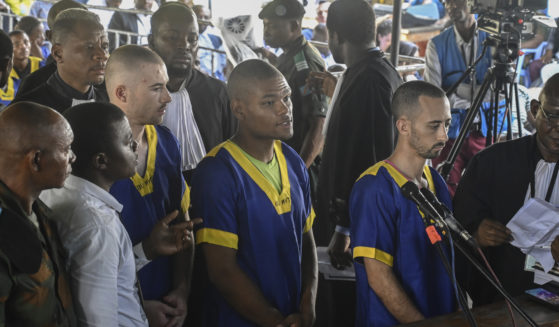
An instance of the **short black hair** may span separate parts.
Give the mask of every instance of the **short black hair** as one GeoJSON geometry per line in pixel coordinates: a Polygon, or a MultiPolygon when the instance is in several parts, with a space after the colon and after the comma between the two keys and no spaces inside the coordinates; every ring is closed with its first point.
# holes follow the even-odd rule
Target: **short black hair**
{"type": "Polygon", "coordinates": [[[105,103],[95,102],[80,104],[72,107],[64,111],[63,115],[69,123],[74,133],[74,139],[71,147],[76,156],[76,161],[71,165],[76,172],[83,172],[91,167],[92,159],[96,154],[110,152],[117,130],[115,123],[121,122],[125,117],[124,112],[116,106],[110,103],[105,103]]]}
{"type": "Polygon", "coordinates": [[[247,91],[254,87],[250,82],[256,82],[273,78],[279,76],[283,76],[279,70],[265,61],[258,59],[251,59],[242,62],[235,67],[228,78],[227,87],[228,95],[231,100],[243,98],[247,91]]]}
{"type": "Polygon", "coordinates": [[[383,21],[377,26],[377,36],[385,36],[391,33],[392,33],[392,28],[393,24],[391,19],[387,19],[383,21]]]}
{"type": "Polygon", "coordinates": [[[164,22],[168,20],[170,16],[175,17],[183,17],[188,16],[192,17],[193,21],[197,23],[197,16],[191,8],[184,4],[180,2],[167,2],[162,5],[159,8],[151,17],[151,34],[155,34],[158,30],[160,25],[164,22]]]}
{"type": "Polygon", "coordinates": [[[13,45],[11,40],[8,34],[2,30],[0,28],[0,61],[3,60],[10,58],[13,56],[13,45]]]}
{"type": "Polygon", "coordinates": [[[433,84],[423,81],[418,80],[404,83],[396,90],[392,98],[392,104],[391,106],[394,119],[397,120],[403,116],[408,116],[410,119],[414,114],[413,110],[417,108],[418,101],[420,96],[426,96],[434,98],[442,98],[446,97],[446,93],[439,87],[433,84]]]}
{"type": "Polygon", "coordinates": [[[52,28],[52,44],[61,44],[65,42],[70,34],[75,33],[76,27],[79,24],[83,24],[88,26],[88,28],[104,31],[104,28],[100,21],[99,17],[95,13],[79,8],[70,8],[59,13],[52,28]]]}
{"type": "Polygon", "coordinates": [[[547,80],[544,85],[541,91],[540,96],[540,101],[549,101],[549,99],[554,99],[553,102],[555,103],[559,102],[559,73],[556,73],[547,80]]]}
{"type": "Polygon", "coordinates": [[[20,30],[15,30],[11,31],[8,35],[9,35],[9,37],[21,35],[25,34],[27,35],[24,31],[20,30]]]}
{"type": "Polygon", "coordinates": [[[36,18],[32,16],[26,16],[21,18],[17,24],[16,23],[15,29],[21,30],[23,31],[29,36],[31,35],[34,29],[41,25],[41,22],[36,18]]]}
{"type": "Polygon", "coordinates": [[[47,24],[51,30],[53,28],[55,21],[59,13],[67,9],[76,8],[87,10],[86,6],[76,1],[72,0],[61,0],[57,2],[56,2],[50,9],[47,16],[47,24]]]}
{"type": "Polygon", "coordinates": [[[367,44],[375,40],[375,33],[376,29],[375,24],[375,15],[373,9],[369,3],[363,0],[335,0],[329,8],[327,22],[326,22],[329,33],[335,32],[339,38],[346,40],[353,44],[360,45],[367,44]]]}

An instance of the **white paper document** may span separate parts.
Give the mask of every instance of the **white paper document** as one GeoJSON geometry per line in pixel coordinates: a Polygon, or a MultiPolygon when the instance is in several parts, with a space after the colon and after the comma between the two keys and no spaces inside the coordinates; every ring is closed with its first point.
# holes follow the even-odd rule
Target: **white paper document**
{"type": "Polygon", "coordinates": [[[535,258],[542,266],[545,272],[551,270],[556,263],[551,254],[550,246],[552,242],[559,233],[559,210],[553,205],[543,200],[531,197],[509,222],[506,226],[512,231],[512,235],[514,239],[511,243],[514,246],[519,248],[522,252],[535,258]]]}

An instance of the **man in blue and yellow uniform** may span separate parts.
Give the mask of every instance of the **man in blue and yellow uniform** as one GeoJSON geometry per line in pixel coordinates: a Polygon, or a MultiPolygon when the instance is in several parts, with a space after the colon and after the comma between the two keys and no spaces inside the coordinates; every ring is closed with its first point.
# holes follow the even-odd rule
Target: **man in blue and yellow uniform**
{"type": "Polygon", "coordinates": [[[451,207],[449,193],[444,182],[434,169],[427,166],[425,161],[438,156],[448,139],[447,133],[451,118],[449,102],[442,89],[420,80],[404,84],[396,90],[391,104],[399,136],[396,148],[391,156],[366,170],[355,184],[350,197],[351,238],[356,276],[357,304],[356,327],[377,327],[398,325],[452,312],[456,309],[453,287],[434,246],[430,244],[422,219],[416,205],[401,194],[400,187],[410,180],[422,188],[427,188],[437,196],[440,201],[451,207]]]}
{"type": "Polygon", "coordinates": [[[28,36],[22,31],[16,30],[8,33],[13,45],[13,67],[11,71],[5,88],[0,90],[0,103],[7,105],[13,100],[20,84],[23,78],[34,72],[45,64],[41,58],[30,56],[30,42],[28,36]]]}
{"type": "MultiPolygon", "coordinates": [[[[264,28],[264,38],[267,45],[274,48],[280,48],[284,51],[277,59],[275,66],[284,76],[292,90],[293,116],[294,133],[292,138],[285,142],[298,152],[308,168],[311,166],[322,150],[323,140],[322,132],[327,108],[324,96],[310,92],[305,86],[307,78],[310,72],[321,72],[325,70],[325,64],[318,50],[311,45],[302,34],[302,19],[305,13],[303,5],[298,0],[274,0],[265,6],[258,15],[263,20],[264,28]]],[[[318,167],[316,162],[310,172],[318,174],[318,167]]]]}
{"type": "Polygon", "coordinates": [[[249,60],[238,65],[229,76],[228,88],[232,110],[239,122],[239,130],[235,136],[212,150],[199,165],[193,175],[192,184],[193,213],[204,218],[203,227],[196,232],[196,240],[202,247],[211,283],[205,305],[206,326],[311,326],[315,318],[314,310],[317,282],[317,259],[312,227],[314,216],[310,196],[309,177],[304,163],[294,150],[281,141],[290,138],[293,133],[292,120],[291,91],[285,79],[277,69],[260,60],[249,60]]]}
{"type": "MultiPolygon", "coordinates": [[[[120,216],[138,255],[144,250],[146,258],[151,259],[155,256],[150,252],[149,236],[155,226],[163,219],[179,216],[176,220],[188,219],[189,190],[181,174],[181,155],[177,140],[166,127],[160,126],[168,104],[171,99],[166,87],[168,78],[164,62],[154,51],[136,45],[126,45],[113,52],[107,65],[106,76],[106,84],[111,102],[124,111],[130,123],[134,140],[138,143],[138,159],[135,176],[115,182],[109,192],[124,206],[120,216]]],[[[186,301],[190,285],[191,264],[193,256],[193,237],[188,231],[184,236],[191,242],[186,251],[177,252],[176,246],[166,250],[167,255],[153,260],[144,266],[138,273],[140,284],[145,301],[144,308],[150,324],[155,326],[170,325],[182,325],[186,315],[186,301]]],[[[175,237],[174,229],[180,236],[184,229],[183,224],[165,225],[171,238],[175,237]]]]}

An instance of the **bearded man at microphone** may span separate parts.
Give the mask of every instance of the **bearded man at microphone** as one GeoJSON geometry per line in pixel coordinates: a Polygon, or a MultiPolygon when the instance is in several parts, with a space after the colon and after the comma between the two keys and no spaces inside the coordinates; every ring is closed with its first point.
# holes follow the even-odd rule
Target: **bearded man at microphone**
{"type": "Polygon", "coordinates": [[[392,111],[398,133],[398,140],[395,150],[391,156],[366,170],[357,181],[353,188],[350,199],[351,239],[356,276],[357,306],[356,327],[380,327],[398,325],[456,311],[456,303],[452,283],[436,250],[427,236],[421,215],[415,203],[405,197],[399,189],[410,180],[420,188],[427,188],[436,195],[439,201],[450,207],[451,201],[445,182],[432,167],[426,166],[427,159],[438,157],[448,139],[447,134],[451,119],[450,105],[444,91],[438,87],[423,81],[412,81],[404,84],[397,89],[392,100],[392,111]]]}

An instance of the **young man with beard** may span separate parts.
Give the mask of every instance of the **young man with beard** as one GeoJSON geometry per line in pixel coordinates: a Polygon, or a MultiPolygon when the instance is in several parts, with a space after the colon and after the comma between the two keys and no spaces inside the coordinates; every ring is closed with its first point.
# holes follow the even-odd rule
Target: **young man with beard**
{"type": "Polygon", "coordinates": [[[205,326],[312,326],[315,316],[314,308],[318,276],[316,251],[312,229],[314,214],[311,203],[309,177],[304,163],[294,150],[282,142],[293,135],[291,92],[286,80],[278,70],[261,60],[248,60],[238,65],[229,76],[228,87],[232,110],[239,122],[239,129],[235,136],[212,150],[194,172],[192,180],[193,213],[204,217],[203,227],[196,232],[196,242],[202,246],[211,283],[205,304],[205,326]]]}
{"type": "Polygon", "coordinates": [[[103,27],[100,23],[97,15],[82,9],[68,9],[58,15],[52,30],[52,55],[57,63],[57,70],[47,81],[36,88],[24,94],[18,94],[13,102],[26,101],[31,101],[49,106],[60,112],[76,104],[87,102],[108,102],[106,91],[102,88],[94,87],[104,81],[105,67],[108,57],[108,41],[103,27]]]}
{"type": "Polygon", "coordinates": [[[208,151],[233,135],[236,129],[236,122],[229,109],[229,101],[224,83],[205,74],[193,68],[197,54],[199,33],[197,19],[192,9],[179,2],[172,2],[162,5],[153,15],[151,21],[152,32],[149,36],[149,46],[164,60],[169,76],[169,81],[167,86],[172,98],[162,124],[169,128],[178,139],[182,152],[183,163],[182,170],[186,172],[192,171],[208,151]]]}
{"type": "Polygon", "coordinates": [[[404,84],[396,90],[392,102],[392,110],[398,135],[397,145],[392,155],[386,159],[375,164],[364,172],[353,187],[350,200],[351,235],[353,255],[356,274],[357,304],[356,327],[383,327],[408,323],[439,315],[448,314],[456,309],[454,291],[451,281],[437,252],[427,236],[421,215],[415,203],[404,196],[400,188],[410,180],[420,188],[428,188],[442,202],[450,207],[450,197],[444,181],[433,168],[427,166],[426,161],[439,155],[448,139],[447,134],[451,119],[449,102],[443,90],[431,84],[421,81],[415,81],[404,84]]]}
{"type": "MultiPolygon", "coordinates": [[[[151,50],[137,45],[126,45],[115,50],[108,61],[106,84],[111,102],[124,111],[131,126],[132,137],[138,144],[138,161],[136,165],[136,173],[130,178],[117,181],[112,185],[110,192],[123,206],[121,215],[123,223],[134,245],[145,242],[155,225],[162,220],[166,221],[180,214],[176,221],[188,220],[188,210],[190,202],[189,189],[182,176],[180,150],[176,139],[166,127],[160,126],[168,104],[171,99],[166,87],[168,79],[165,65],[159,56],[151,50]]],[[[151,261],[138,272],[139,278],[146,304],[145,309],[150,321],[150,326],[181,326],[186,316],[186,300],[189,293],[193,253],[193,238],[188,238],[191,245],[184,251],[171,255],[177,251],[169,251],[167,255],[151,261]]],[[[145,253],[148,258],[153,256],[149,253],[145,253]]]]}

